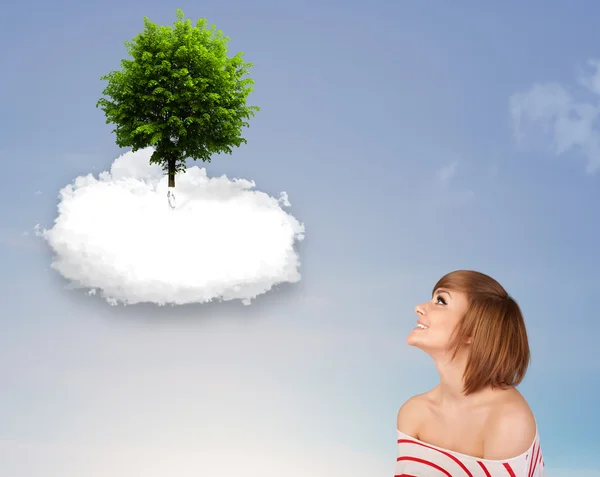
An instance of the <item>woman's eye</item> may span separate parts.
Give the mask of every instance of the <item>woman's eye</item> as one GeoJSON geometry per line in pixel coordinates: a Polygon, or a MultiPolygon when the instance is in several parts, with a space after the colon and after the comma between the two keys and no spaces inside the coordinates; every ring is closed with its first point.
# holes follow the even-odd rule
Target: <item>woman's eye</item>
{"type": "Polygon", "coordinates": [[[436,299],[436,304],[440,304],[445,305],[447,304],[445,300],[440,296],[437,296],[436,299]]]}

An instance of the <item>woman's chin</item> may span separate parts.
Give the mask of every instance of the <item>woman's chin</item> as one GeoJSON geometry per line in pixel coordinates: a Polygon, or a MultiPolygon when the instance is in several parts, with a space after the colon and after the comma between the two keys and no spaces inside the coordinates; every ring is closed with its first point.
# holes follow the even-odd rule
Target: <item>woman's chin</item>
{"type": "Polygon", "coordinates": [[[421,340],[419,338],[415,333],[414,331],[407,336],[406,341],[409,346],[418,346],[421,340]]]}

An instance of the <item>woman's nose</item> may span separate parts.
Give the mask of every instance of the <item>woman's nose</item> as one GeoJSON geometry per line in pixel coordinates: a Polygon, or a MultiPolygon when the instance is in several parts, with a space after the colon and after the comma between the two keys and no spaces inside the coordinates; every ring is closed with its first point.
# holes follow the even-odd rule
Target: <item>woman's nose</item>
{"type": "Polygon", "coordinates": [[[423,305],[421,304],[420,304],[415,307],[415,313],[422,316],[425,314],[423,305]]]}

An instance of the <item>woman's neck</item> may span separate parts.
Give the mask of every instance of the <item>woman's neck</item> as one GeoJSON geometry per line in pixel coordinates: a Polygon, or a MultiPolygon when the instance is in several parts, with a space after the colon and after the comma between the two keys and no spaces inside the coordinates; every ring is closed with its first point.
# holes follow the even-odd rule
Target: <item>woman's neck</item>
{"type": "Polygon", "coordinates": [[[459,353],[453,361],[448,357],[434,359],[436,367],[440,376],[440,383],[435,389],[435,399],[442,408],[451,409],[458,409],[475,405],[481,402],[484,397],[488,394],[488,390],[483,390],[469,395],[465,395],[464,390],[464,373],[467,361],[467,356],[463,353],[459,353]]]}

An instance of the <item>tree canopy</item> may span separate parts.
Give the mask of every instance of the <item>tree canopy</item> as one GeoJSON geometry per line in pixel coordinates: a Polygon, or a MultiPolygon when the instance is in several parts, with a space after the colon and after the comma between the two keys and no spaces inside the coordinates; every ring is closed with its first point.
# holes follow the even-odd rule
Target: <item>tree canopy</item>
{"type": "Polygon", "coordinates": [[[116,144],[120,147],[132,147],[133,151],[150,146],[156,147],[149,163],[161,164],[169,177],[169,187],[175,187],[175,174],[186,169],[185,158],[210,162],[212,153],[232,153],[232,147],[248,142],[241,136],[243,127],[250,126],[246,121],[260,108],[245,103],[255,81],[246,76],[253,64],[244,61],[242,51],[231,57],[227,56],[228,39],[214,24],[209,29],[207,19],[199,19],[195,26],[178,8],[175,26],[159,26],[144,17],[145,29],[132,40],[124,43],[132,59],[121,60],[121,69],[100,77],[109,82],[102,94],[110,99],[102,98],[97,102],[106,115],[106,122],[115,124],[116,144]]]}

